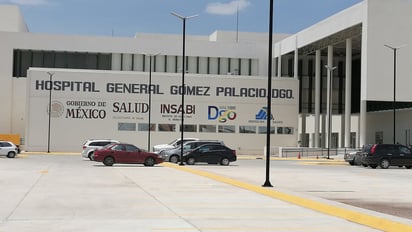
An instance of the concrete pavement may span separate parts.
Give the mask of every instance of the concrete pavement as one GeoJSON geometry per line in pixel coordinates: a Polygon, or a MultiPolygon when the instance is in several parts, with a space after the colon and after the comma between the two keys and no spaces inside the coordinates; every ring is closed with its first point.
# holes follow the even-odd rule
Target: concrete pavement
{"type": "Polygon", "coordinates": [[[40,155],[23,155],[15,159],[0,158],[0,228],[0,232],[19,231],[178,231],[203,231],[207,232],[226,231],[354,231],[412,231],[412,224],[411,220],[378,213],[298,193],[272,188],[267,188],[193,168],[189,166],[183,166],[167,163],[153,167],[145,167],[137,165],[116,165],[112,167],[106,167],[99,163],[83,160],[78,156],[40,155]]]}

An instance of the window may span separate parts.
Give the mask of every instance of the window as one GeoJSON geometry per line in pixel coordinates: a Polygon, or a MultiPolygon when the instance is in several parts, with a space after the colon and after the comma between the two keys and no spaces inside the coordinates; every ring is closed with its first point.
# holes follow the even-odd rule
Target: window
{"type": "Polygon", "coordinates": [[[136,131],[136,123],[120,123],[122,122],[118,123],[118,130],[121,131],[136,131]]]}
{"type": "Polygon", "coordinates": [[[132,145],[125,145],[126,151],[132,152],[137,151],[138,151],[138,148],[132,145]]]}
{"type": "Polygon", "coordinates": [[[256,126],[239,126],[239,133],[248,134],[256,134],[256,126]]]}
{"type": "Polygon", "coordinates": [[[199,125],[199,132],[206,133],[215,133],[216,131],[216,125],[199,125]]]}
{"type": "MultiPolygon", "coordinates": [[[[146,123],[139,123],[138,126],[138,131],[148,131],[149,129],[148,125],[150,124],[146,123]]],[[[152,124],[151,122],[150,131],[155,131],[156,129],[156,124],[152,124]]]]}
{"type": "Polygon", "coordinates": [[[167,131],[170,132],[176,131],[176,125],[174,124],[158,124],[158,131],[165,132],[167,131]]]}
{"type": "MultiPolygon", "coordinates": [[[[187,132],[197,132],[197,125],[184,125],[184,131],[187,132]]],[[[179,126],[179,131],[181,131],[181,126],[179,126]]]]}
{"type": "Polygon", "coordinates": [[[219,125],[218,128],[218,132],[221,133],[235,133],[235,126],[233,125],[219,125]]]}
{"type": "MultiPolygon", "coordinates": [[[[261,134],[266,134],[267,132],[267,127],[265,126],[259,126],[258,129],[258,133],[261,134]]],[[[271,134],[275,134],[276,130],[275,129],[277,128],[273,127],[270,127],[270,132],[271,134]]]]}
{"type": "Polygon", "coordinates": [[[24,50],[16,49],[13,54],[13,77],[27,77],[27,69],[31,67],[58,68],[81,69],[88,69],[111,70],[112,56],[111,54],[77,52],[55,51],[24,50]]]}

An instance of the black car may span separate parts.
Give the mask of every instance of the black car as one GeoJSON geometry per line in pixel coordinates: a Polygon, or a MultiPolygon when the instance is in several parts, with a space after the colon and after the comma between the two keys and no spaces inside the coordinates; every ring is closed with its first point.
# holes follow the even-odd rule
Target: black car
{"type": "Polygon", "coordinates": [[[218,144],[207,144],[199,147],[191,151],[184,154],[184,161],[189,165],[193,165],[196,163],[201,162],[211,164],[219,164],[227,166],[231,162],[233,162],[237,160],[236,151],[231,149],[224,145],[218,144]]]}
{"type": "Polygon", "coordinates": [[[398,144],[374,144],[370,146],[366,146],[366,148],[362,154],[362,161],[361,161],[364,166],[370,166],[371,168],[375,168],[379,166],[385,170],[391,166],[397,166],[401,167],[404,166],[409,169],[412,167],[412,153],[411,149],[406,146],[398,144]]]}
{"type": "MultiPolygon", "coordinates": [[[[168,150],[164,150],[159,153],[160,156],[166,161],[174,163],[178,163],[180,161],[181,153],[181,146],[176,147],[176,148],[168,150]]],[[[213,140],[196,140],[198,141],[193,141],[185,142],[183,146],[183,153],[186,153],[200,146],[207,144],[219,144],[224,145],[223,141],[213,140]]]]}

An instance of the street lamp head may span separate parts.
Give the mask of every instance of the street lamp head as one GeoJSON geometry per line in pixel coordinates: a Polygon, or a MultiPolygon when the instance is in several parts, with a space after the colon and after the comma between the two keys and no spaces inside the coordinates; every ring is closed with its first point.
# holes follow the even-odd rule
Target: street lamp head
{"type": "Polygon", "coordinates": [[[333,71],[338,67],[334,66],[324,65],[326,66],[324,67],[330,71],[333,71]]]}
{"type": "Polygon", "coordinates": [[[384,44],[384,46],[392,50],[397,50],[403,47],[406,47],[407,45],[408,44],[404,44],[396,47],[395,46],[391,46],[386,44],[384,44]]]}
{"type": "Polygon", "coordinates": [[[171,12],[172,15],[181,19],[182,20],[190,19],[198,16],[199,15],[194,15],[188,16],[186,17],[181,15],[174,12],[171,12]]]}

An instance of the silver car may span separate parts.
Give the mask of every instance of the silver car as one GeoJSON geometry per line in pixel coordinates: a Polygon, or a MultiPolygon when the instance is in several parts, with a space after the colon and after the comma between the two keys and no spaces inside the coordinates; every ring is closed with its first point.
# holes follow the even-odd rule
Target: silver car
{"type": "MultiPolygon", "coordinates": [[[[179,146],[177,147],[172,149],[166,150],[161,151],[159,154],[164,160],[170,162],[175,163],[179,163],[182,152],[181,154],[181,147],[179,146]]],[[[219,144],[224,145],[224,141],[214,140],[198,140],[196,141],[191,141],[184,143],[183,148],[183,153],[185,153],[190,151],[202,145],[207,144],[219,144]]]]}
{"type": "Polygon", "coordinates": [[[110,139],[89,139],[91,140],[87,140],[83,145],[83,149],[81,153],[83,158],[88,158],[91,160],[93,160],[93,152],[97,149],[101,148],[109,144],[114,143],[119,143],[119,141],[110,139]]]}

